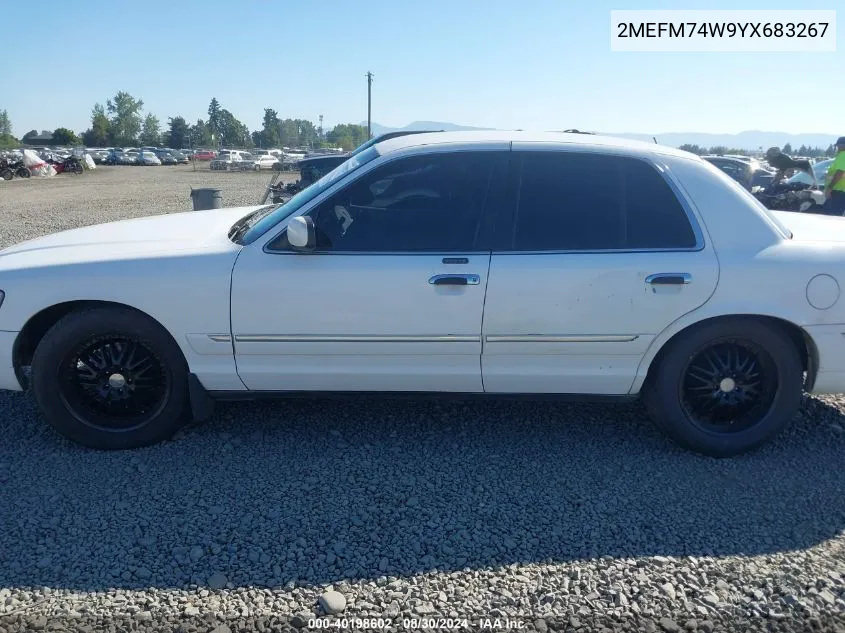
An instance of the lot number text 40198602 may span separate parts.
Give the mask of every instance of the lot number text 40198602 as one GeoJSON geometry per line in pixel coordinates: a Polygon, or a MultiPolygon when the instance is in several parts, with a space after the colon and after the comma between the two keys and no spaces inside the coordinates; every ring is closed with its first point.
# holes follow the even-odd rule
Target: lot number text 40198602
{"type": "Polygon", "coordinates": [[[369,618],[337,618],[324,617],[320,618],[312,618],[307,621],[307,628],[313,630],[344,630],[348,629],[365,630],[376,630],[394,627],[409,630],[460,630],[464,629],[481,630],[520,630],[526,627],[526,620],[507,618],[483,618],[471,620],[467,618],[414,617],[392,618],[373,617],[369,618]]]}

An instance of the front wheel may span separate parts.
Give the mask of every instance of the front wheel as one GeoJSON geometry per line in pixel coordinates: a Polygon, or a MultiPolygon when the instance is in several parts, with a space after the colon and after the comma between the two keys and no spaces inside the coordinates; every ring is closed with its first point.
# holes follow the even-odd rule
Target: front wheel
{"type": "Polygon", "coordinates": [[[644,401],[656,423],[672,438],[686,448],[711,457],[727,457],[744,453],[758,447],[778,434],[795,416],[800,406],[803,389],[803,365],[795,344],[779,326],[760,319],[732,319],[711,322],[697,327],[670,343],[644,388],[644,401]]]}
{"type": "Polygon", "coordinates": [[[13,173],[11,169],[6,168],[1,171],[0,172],[0,177],[4,180],[11,180],[13,177],[13,173]]]}
{"type": "Polygon", "coordinates": [[[17,170],[16,175],[21,178],[30,178],[31,174],[28,168],[24,167],[21,167],[17,170]]]}
{"type": "Polygon", "coordinates": [[[149,317],[128,308],[114,307],[96,307],[73,312],[61,319],[46,334],[36,349],[32,362],[32,388],[37,401],[49,423],[62,434],[76,442],[92,448],[110,450],[146,446],[169,438],[177,429],[187,408],[187,365],[178,346],[169,334],[149,317]]]}

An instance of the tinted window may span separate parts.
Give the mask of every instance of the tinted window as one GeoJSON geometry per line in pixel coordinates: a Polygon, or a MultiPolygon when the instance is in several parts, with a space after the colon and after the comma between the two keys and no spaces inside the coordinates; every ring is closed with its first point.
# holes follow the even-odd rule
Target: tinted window
{"type": "MultiPolygon", "coordinates": [[[[495,162],[500,152],[471,152],[439,153],[394,160],[360,178],[308,213],[317,227],[317,250],[355,252],[418,251],[470,251],[478,247],[481,222],[495,162]]],[[[283,239],[277,247],[287,247],[283,239]]]]}
{"type": "Polygon", "coordinates": [[[683,208],[671,189],[656,169],[645,162],[637,159],[578,152],[526,152],[515,163],[519,171],[518,196],[512,243],[513,250],[586,250],[672,248],[688,248],[695,246],[695,236],[683,208]]]}

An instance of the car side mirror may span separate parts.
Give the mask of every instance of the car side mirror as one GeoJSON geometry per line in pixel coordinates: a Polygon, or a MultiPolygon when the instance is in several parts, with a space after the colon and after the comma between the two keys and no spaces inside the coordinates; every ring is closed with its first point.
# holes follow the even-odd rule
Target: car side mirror
{"type": "Polygon", "coordinates": [[[296,250],[305,251],[314,249],[316,245],[316,232],[313,220],[307,216],[298,216],[290,220],[287,229],[287,236],[289,244],[296,250]]]}

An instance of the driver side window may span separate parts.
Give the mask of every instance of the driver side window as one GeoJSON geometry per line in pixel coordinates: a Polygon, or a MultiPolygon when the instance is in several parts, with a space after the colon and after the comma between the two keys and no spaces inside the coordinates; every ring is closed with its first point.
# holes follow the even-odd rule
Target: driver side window
{"type": "Polygon", "coordinates": [[[500,153],[490,151],[460,152],[427,154],[394,160],[361,177],[310,212],[316,228],[318,251],[341,252],[447,252],[473,251],[476,246],[495,163],[500,153]]]}

